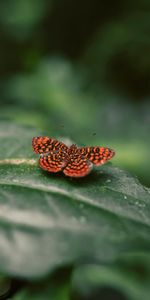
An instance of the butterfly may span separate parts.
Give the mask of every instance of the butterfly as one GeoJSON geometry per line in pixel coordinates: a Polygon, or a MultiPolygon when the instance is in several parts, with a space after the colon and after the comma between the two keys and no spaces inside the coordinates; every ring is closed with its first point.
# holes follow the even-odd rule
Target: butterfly
{"type": "Polygon", "coordinates": [[[32,148],[35,153],[40,154],[39,163],[40,167],[44,170],[54,173],[62,171],[66,176],[75,177],[83,177],[89,174],[93,166],[94,165],[99,166],[105,163],[112,158],[115,154],[114,150],[107,147],[96,146],[96,147],[90,146],[92,147],[77,147],[74,143],[69,147],[63,143],[54,138],[50,138],[46,136],[40,136],[36,137],[33,137],[32,142],[32,148]]]}

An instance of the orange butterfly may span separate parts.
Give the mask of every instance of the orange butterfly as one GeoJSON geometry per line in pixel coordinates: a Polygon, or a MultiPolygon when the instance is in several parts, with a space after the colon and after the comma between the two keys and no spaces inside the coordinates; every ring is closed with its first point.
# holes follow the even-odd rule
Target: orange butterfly
{"type": "Polygon", "coordinates": [[[115,154],[114,150],[112,150],[107,147],[103,147],[99,146],[95,147],[78,147],[74,144],[69,147],[62,142],[60,142],[54,138],[44,137],[41,136],[32,138],[32,146],[35,153],[39,153],[40,155],[39,163],[41,168],[49,172],[56,172],[63,171],[64,174],[71,177],[83,177],[89,174],[93,166],[93,164],[97,166],[101,165],[105,163],[112,158],[115,154]]]}

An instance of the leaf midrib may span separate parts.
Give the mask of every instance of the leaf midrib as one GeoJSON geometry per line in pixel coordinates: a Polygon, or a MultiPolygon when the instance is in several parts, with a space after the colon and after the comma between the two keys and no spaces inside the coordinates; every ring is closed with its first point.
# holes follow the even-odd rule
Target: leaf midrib
{"type": "MultiPolygon", "coordinates": [[[[58,192],[58,187],[56,191],[56,187],[53,186],[54,189],[53,190],[51,185],[51,188],[44,186],[43,190],[41,187],[37,186],[30,186],[25,184],[21,184],[12,182],[0,181],[0,185],[13,186],[20,187],[28,189],[36,190],[40,190],[40,191],[49,193],[60,194],[62,193],[62,195],[67,197],[70,198],[70,197],[75,200],[79,201],[83,204],[88,205],[110,214],[116,217],[121,219],[123,218],[126,220],[128,220],[139,224],[145,226],[150,227],[150,224],[141,222],[139,219],[137,219],[121,214],[118,212],[116,213],[109,209],[105,207],[100,206],[97,202],[95,203],[90,199],[82,195],[76,194],[77,195],[71,194],[71,195],[67,192],[63,190],[64,193],[63,194],[61,188],[58,192]]],[[[114,191],[117,192],[115,193],[122,194],[122,193],[118,191],[114,191]]],[[[129,195],[127,195],[130,197],[135,198],[129,195]]],[[[141,200],[136,198],[134,199],[141,200]]]]}

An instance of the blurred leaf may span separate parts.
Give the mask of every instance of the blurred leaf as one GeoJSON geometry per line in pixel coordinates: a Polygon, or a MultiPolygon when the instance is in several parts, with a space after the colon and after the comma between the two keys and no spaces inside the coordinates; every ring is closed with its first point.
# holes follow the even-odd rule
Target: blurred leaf
{"type": "Polygon", "coordinates": [[[90,80],[90,85],[97,83],[103,82],[109,89],[115,86],[117,90],[133,97],[139,98],[150,94],[149,85],[150,87],[150,62],[149,58],[150,42],[150,37],[149,33],[150,29],[150,16],[149,11],[136,9],[120,19],[110,21],[98,31],[86,50],[82,60],[89,74],[90,80]]]}
{"type": "Polygon", "coordinates": [[[135,179],[127,173],[111,166],[105,166],[94,172],[94,170],[88,177],[78,180],[73,180],[62,175],[55,175],[42,172],[31,158],[34,157],[31,148],[31,136],[35,131],[25,127],[18,127],[12,124],[6,123],[1,123],[1,127],[0,135],[1,139],[0,158],[1,169],[0,178],[0,220],[1,228],[0,251],[0,271],[14,276],[29,277],[41,277],[57,267],[63,265],[78,262],[88,261],[111,262],[124,253],[129,253],[133,251],[147,251],[150,247],[150,233],[149,235],[150,215],[149,190],[145,188],[135,179]]]}
{"type": "Polygon", "coordinates": [[[50,115],[54,123],[62,119],[66,120],[67,125],[68,124],[72,123],[70,122],[79,123],[82,127],[87,117],[88,107],[85,107],[84,102],[87,98],[79,87],[83,83],[77,77],[75,71],[70,63],[64,60],[57,58],[52,58],[54,59],[41,61],[34,72],[30,75],[22,74],[15,76],[11,78],[8,84],[6,93],[8,98],[15,102],[19,106],[23,106],[28,109],[29,108],[34,111],[36,110],[44,113],[46,118],[50,121],[50,115]]]}
{"type": "Polygon", "coordinates": [[[147,255],[134,253],[134,254],[130,256],[123,259],[118,265],[106,266],[91,265],[79,266],[75,271],[73,275],[72,284],[72,289],[73,299],[107,299],[105,300],[114,299],[118,299],[122,300],[126,299],[135,300],[140,300],[142,299],[149,300],[150,296],[150,288],[149,284],[150,276],[150,256],[148,253],[147,255]],[[94,298],[94,294],[97,294],[97,298],[94,298]]]}
{"type": "Polygon", "coordinates": [[[2,297],[6,296],[5,297],[7,296],[9,291],[10,291],[11,285],[11,279],[6,277],[2,275],[0,275],[0,299],[5,299],[2,297]]]}
{"type": "Polygon", "coordinates": [[[7,1],[3,1],[0,5],[0,22],[2,26],[4,31],[15,39],[22,40],[24,40],[29,37],[33,32],[39,22],[43,17],[46,10],[46,1],[44,0],[25,0],[27,1],[19,0],[5,0],[7,1]]]}
{"type": "Polygon", "coordinates": [[[70,273],[69,269],[64,271],[60,270],[55,272],[52,276],[47,278],[44,280],[33,282],[27,282],[22,289],[22,290],[18,291],[12,299],[13,300],[50,300],[48,299],[57,300],[69,300],[70,286],[70,273]]]}

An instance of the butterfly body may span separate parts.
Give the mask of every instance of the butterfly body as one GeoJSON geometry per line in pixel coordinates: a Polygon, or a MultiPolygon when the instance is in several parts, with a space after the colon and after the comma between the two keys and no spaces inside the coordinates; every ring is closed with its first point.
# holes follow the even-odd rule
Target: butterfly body
{"type": "Polygon", "coordinates": [[[53,138],[45,137],[39,136],[41,137],[34,137],[32,140],[32,147],[35,153],[40,153],[39,163],[40,167],[46,171],[55,173],[61,171],[67,176],[74,177],[83,177],[89,174],[93,166],[93,164],[97,166],[101,165],[105,163],[113,157],[115,153],[114,151],[106,147],[96,146],[98,147],[77,147],[74,143],[69,147],[64,144],[64,143],[57,140],[53,138]]]}

